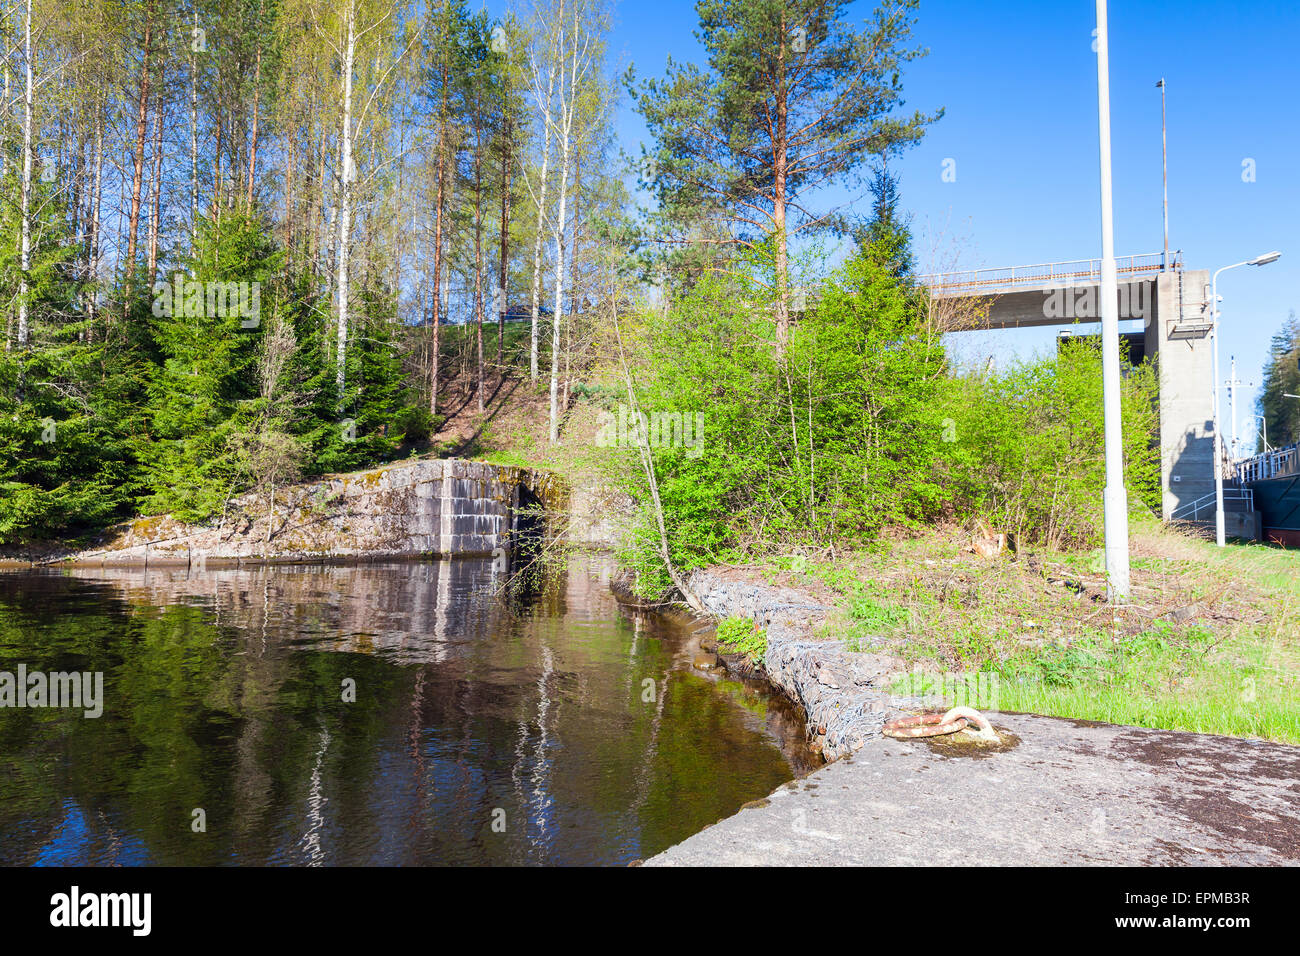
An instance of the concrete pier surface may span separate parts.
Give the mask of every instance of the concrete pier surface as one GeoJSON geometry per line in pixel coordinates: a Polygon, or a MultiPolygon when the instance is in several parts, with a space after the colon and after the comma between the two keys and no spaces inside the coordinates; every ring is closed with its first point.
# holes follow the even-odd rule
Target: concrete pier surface
{"type": "Polygon", "coordinates": [[[1125,865],[1155,866],[1300,865],[1300,747],[1252,740],[1128,727],[1021,714],[991,714],[1006,743],[1001,750],[981,750],[952,738],[921,740],[871,739],[856,753],[790,784],[645,862],[650,866],[729,865],[835,866],[840,865],[1125,865]]]}

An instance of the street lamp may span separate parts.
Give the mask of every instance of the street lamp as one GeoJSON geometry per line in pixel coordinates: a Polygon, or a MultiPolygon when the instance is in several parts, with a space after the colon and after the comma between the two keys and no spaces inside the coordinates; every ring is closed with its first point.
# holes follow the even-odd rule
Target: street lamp
{"type": "Polygon", "coordinates": [[[1130,594],[1130,570],[1126,489],[1124,484],[1117,292],[1117,270],[1114,255],[1107,0],[1096,0],[1097,34],[1096,50],[1098,87],[1102,254],[1100,284],[1102,331],[1102,364],[1104,423],[1105,481],[1103,497],[1105,548],[1108,594],[1113,603],[1127,602],[1130,594]]]}
{"type": "Polygon", "coordinates": [[[1156,85],[1161,90],[1162,112],[1162,150],[1163,172],[1163,210],[1164,232],[1164,247],[1162,263],[1162,271],[1168,271],[1169,267],[1168,187],[1167,172],[1167,133],[1166,110],[1166,95],[1167,87],[1165,79],[1161,78],[1156,85]]]}
{"type": "Polygon", "coordinates": [[[1225,521],[1223,509],[1222,441],[1220,421],[1219,378],[1220,374],[1219,357],[1219,316],[1217,288],[1217,279],[1222,272],[1242,266],[1261,266],[1269,264],[1280,258],[1281,252],[1273,251],[1248,260],[1220,268],[1213,274],[1211,299],[1213,352],[1213,376],[1214,468],[1216,504],[1216,543],[1220,548],[1226,545],[1225,521]]]}

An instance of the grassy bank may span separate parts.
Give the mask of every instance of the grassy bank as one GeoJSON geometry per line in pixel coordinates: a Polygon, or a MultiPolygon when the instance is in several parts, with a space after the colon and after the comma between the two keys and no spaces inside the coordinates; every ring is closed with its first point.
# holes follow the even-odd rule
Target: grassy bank
{"type": "Polygon", "coordinates": [[[1133,531],[1133,603],[1118,609],[1106,604],[1101,552],[1020,554],[985,560],[968,550],[961,534],[933,532],[922,537],[885,541],[872,551],[837,557],[832,563],[787,556],[768,577],[814,590],[837,609],[823,636],[846,638],[855,648],[891,653],[902,659],[913,673],[900,681],[899,690],[939,687],[942,674],[983,675],[984,686],[995,689],[997,708],[1135,725],[1300,742],[1300,553],[1258,545],[1235,545],[1223,550],[1143,521],[1133,531]]]}

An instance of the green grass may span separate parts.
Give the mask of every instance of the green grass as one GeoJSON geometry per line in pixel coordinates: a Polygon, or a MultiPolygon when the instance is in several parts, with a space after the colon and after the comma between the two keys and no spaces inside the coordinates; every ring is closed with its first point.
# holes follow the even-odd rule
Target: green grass
{"type": "Polygon", "coordinates": [[[1133,603],[1117,611],[1105,602],[1098,552],[1024,554],[988,561],[965,552],[960,541],[934,535],[893,542],[888,549],[791,566],[795,581],[827,589],[840,612],[823,634],[845,640],[850,649],[894,654],[909,668],[931,675],[982,675],[996,683],[997,708],[1150,727],[1264,738],[1300,744],[1300,553],[1256,544],[1222,548],[1139,522],[1134,526],[1133,603]]]}
{"type": "Polygon", "coordinates": [[[1180,632],[1166,624],[1121,640],[1098,632],[1068,645],[1014,658],[996,668],[1000,709],[1063,715],[1124,724],[1241,736],[1255,736],[1300,743],[1300,693],[1295,680],[1279,681],[1271,669],[1267,647],[1256,634],[1237,636],[1228,647],[1220,647],[1221,637],[1207,627],[1192,627],[1180,632]]]}

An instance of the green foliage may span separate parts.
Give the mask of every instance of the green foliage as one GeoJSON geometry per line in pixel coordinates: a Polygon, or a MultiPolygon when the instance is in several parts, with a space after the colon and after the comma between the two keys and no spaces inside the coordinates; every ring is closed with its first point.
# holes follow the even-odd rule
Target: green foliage
{"type": "Polygon", "coordinates": [[[744,654],[754,663],[761,662],[766,654],[767,644],[766,633],[749,618],[739,617],[729,617],[720,622],[716,631],[716,636],[720,649],[729,654],[744,654]]]}
{"type": "Polygon", "coordinates": [[[706,67],[668,59],[665,77],[637,83],[629,72],[628,87],[655,143],[647,186],[655,192],[663,228],[713,241],[672,246],[673,280],[693,279],[709,269],[735,233],[752,243],[843,225],[838,217],[809,214],[808,195],[829,181],[853,188],[868,158],[915,143],[942,113],[902,115],[902,69],[926,51],[911,45],[916,0],[877,9],[865,23],[850,12],[848,0],[699,0],[696,5],[700,26],[697,36],[708,58],[706,67]]]}
{"type": "MultiPolygon", "coordinates": [[[[26,344],[11,340],[0,354],[0,544],[96,526],[121,514],[136,492],[135,469],[142,369],[121,338],[92,337],[72,265],[80,252],[64,224],[65,210],[55,187],[38,182],[33,184],[34,219],[26,301],[30,330],[26,344]]],[[[5,181],[0,223],[0,294],[17,309],[20,298],[18,184],[12,172],[5,181]]]]}
{"type": "Polygon", "coordinates": [[[941,438],[940,410],[934,398],[945,364],[940,341],[923,327],[916,293],[879,264],[859,254],[825,283],[819,299],[793,330],[786,364],[779,364],[763,342],[772,342],[772,313],[764,306],[763,283],[707,277],[663,314],[648,316],[641,334],[647,359],[640,374],[638,402],[643,412],[657,420],[679,414],[684,422],[700,423],[692,441],[658,442],[653,452],[673,558],[687,569],[779,541],[805,541],[827,544],[869,537],[887,523],[923,520],[945,496],[930,472],[941,438]]]}
{"type": "Polygon", "coordinates": [[[797,487],[808,503],[798,518],[815,532],[817,542],[869,539],[887,523],[911,524],[934,516],[947,493],[935,480],[933,465],[942,443],[943,427],[937,393],[947,365],[940,337],[924,323],[922,304],[914,288],[869,252],[853,257],[824,286],[817,306],[806,315],[792,338],[787,389],[791,454],[799,460],[797,487]]]}
{"type": "MultiPolygon", "coordinates": [[[[311,470],[315,473],[348,471],[392,459],[405,439],[426,438],[433,428],[429,414],[404,373],[404,342],[399,336],[394,323],[395,304],[390,293],[369,287],[363,289],[346,363],[346,395],[340,409],[334,384],[335,362],[320,347],[303,356],[303,375],[313,385],[310,412],[304,419],[310,427],[302,435],[312,449],[311,470]]],[[[325,342],[325,330],[307,318],[308,327],[316,326],[315,341],[325,342]]]]}
{"type": "MultiPolygon", "coordinates": [[[[1079,338],[1065,341],[1054,356],[1017,362],[1001,374],[985,377],[970,376],[946,381],[941,396],[951,441],[941,444],[936,462],[937,478],[951,491],[957,511],[984,516],[992,525],[1013,535],[1019,544],[1042,544],[1054,548],[1088,548],[1100,541],[1104,471],[1104,427],[1100,339],[1079,338]]],[[[1158,430],[1158,373],[1153,365],[1124,366],[1122,405],[1126,477],[1131,501],[1160,512],[1159,459],[1155,441],[1158,430]]]]}
{"type": "MultiPolygon", "coordinates": [[[[366,287],[359,292],[347,365],[348,387],[342,409],[337,402],[328,299],[323,301],[310,274],[286,275],[283,253],[260,218],[233,210],[200,222],[194,247],[175,272],[161,276],[147,297],[130,291],[145,288],[140,276],[120,290],[128,299],[110,322],[91,320],[84,309],[90,298],[69,278],[79,250],[59,230],[62,215],[55,197],[41,197],[47,219],[37,228],[28,300],[32,326],[28,347],[0,352],[0,544],[99,527],[136,509],[199,522],[219,512],[231,496],[258,487],[273,501],[275,487],[308,474],[364,467],[393,456],[404,441],[425,438],[432,427],[427,410],[407,381],[405,339],[395,323],[392,295],[366,287]]],[[[0,255],[0,282],[15,299],[20,276],[14,264],[0,255]]],[[[17,220],[6,212],[0,226],[14,231],[17,220]]],[[[14,247],[0,232],[0,247],[14,247]]]]}
{"type": "Polygon", "coordinates": [[[1274,448],[1300,442],[1300,400],[1287,395],[1300,395],[1300,322],[1293,311],[1287,321],[1271,342],[1269,358],[1265,366],[1263,382],[1258,404],[1259,411],[1265,418],[1269,442],[1274,448]]]}
{"type": "Polygon", "coordinates": [[[150,407],[155,442],[146,467],[152,494],[143,502],[146,510],[173,513],[182,520],[201,520],[220,510],[224,501],[241,485],[241,471],[234,445],[237,434],[252,427],[259,388],[255,371],[258,346],[279,305],[278,286],[279,253],[259,222],[253,218],[230,213],[221,220],[203,219],[192,253],[173,280],[161,280],[154,288],[153,334],[161,356],[150,386],[150,407]],[[242,285],[241,305],[260,305],[257,315],[251,318],[208,293],[218,285],[242,285]]]}
{"type": "MultiPolygon", "coordinates": [[[[1013,535],[1017,544],[1067,548],[1092,546],[1100,538],[1104,476],[1100,350],[1097,340],[1075,339],[1050,357],[1021,361],[997,376],[958,375],[948,367],[941,339],[925,320],[925,305],[914,285],[896,273],[898,258],[869,245],[826,280],[793,331],[784,365],[773,358],[771,312],[765,305],[762,279],[706,277],[664,312],[646,315],[629,348],[647,356],[637,375],[637,404],[650,425],[676,415],[702,426],[694,441],[664,442],[664,427],[649,435],[672,560],[684,570],[785,547],[861,548],[888,526],[918,527],[934,520],[980,518],[1013,535]]],[[[1123,398],[1126,468],[1131,500],[1159,510],[1159,462],[1156,448],[1158,377],[1154,366],[1124,367],[1123,398]]],[[[649,591],[666,584],[653,570],[659,530],[647,508],[631,561],[649,591]]],[[[648,499],[634,466],[627,471],[639,501],[648,499]]],[[[880,604],[882,629],[892,624],[880,604]]]]}
{"type": "Polygon", "coordinates": [[[141,423],[134,404],[136,388],[130,359],[103,342],[87,348],[66,340],[75,333],[65,328],[37,351],[0,353],[0,544],[97,526],[118,517],[131,502],[136,489],[135,466],[138,448],[134,433],[141,423]]]}
{"type": "Polygon", "coordinates": [[[911,233],[909,223],[900,217],[899,206],[898,176],[890,173],[883,163],[875,169],[870,187],[873,198],[872,217],[854,233],[857,242],[867,255],[899,279],[912,275],[914,265],[911,243],[911,233]]]}
{"type": "Polygon", "coordinates": [[[850,603],[849,614],[851,620],[860,624],[868,631],[877,633],[891,630],[907,620],[907,612],[903,609],[888,603],[878,601],[870,597],[862,596],[850,603]]]}

